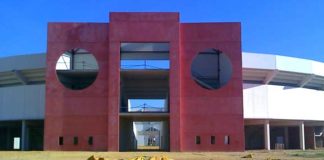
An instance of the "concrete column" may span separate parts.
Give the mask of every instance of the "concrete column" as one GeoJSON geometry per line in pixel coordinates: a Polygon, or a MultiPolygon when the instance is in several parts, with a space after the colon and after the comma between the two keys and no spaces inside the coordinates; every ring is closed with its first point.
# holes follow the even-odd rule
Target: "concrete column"
{"type": "Polygon", "coordinates": [[[24,150],[22,151],[26,150],[25,145],[26,147],[25,141],[26,143],[26,121],[24,120],[22,120],[21,131],[21,150],[24,150]]]}
{"type": "Polygon", "coordinates": [[[304,126],[304,122],[301,122],[299,125],[299,129],[300,143],[300,149],[305,150],[305,133],[304,126]]]}
{"type": "Polygon", "coordinates": [[[265,148],[266,150],[270,150],[270,125],[268,119],[266,122],[265,120],[264,127],[264,140],[265,148]]]}
{"type": "Polygon", "coordinates": [[[285,127],[284,130],[284,134],[285,140],[284,144],[285,142],[285,149],[289,149],[289,136],[288,127],[285,127]]]}

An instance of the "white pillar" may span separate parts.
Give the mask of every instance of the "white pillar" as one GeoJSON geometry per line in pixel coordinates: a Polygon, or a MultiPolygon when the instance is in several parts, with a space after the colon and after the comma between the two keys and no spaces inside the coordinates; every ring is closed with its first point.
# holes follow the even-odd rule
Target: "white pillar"
{"type": "Polygon", "coordinates": [[[21,150],[24,150],[22,151],[26,150],[25,146],[27,145],[25,144],[26,138],[26,121],[24,120],[22,120],[21,131],[21,150]]]}
{"type": "Polygon", "coordinates": [[[266,150],[270,150],[270,125],[268,120],[266,120],[264,124],[264,140],[265,148],[266,150]]]}
{"type": "Polygon", "coordinates": [[[301,122],[299,125],[299,129],[300,143],[300,149],[305,150],[305,139],[304,126],[304,122],[301,122]]]}

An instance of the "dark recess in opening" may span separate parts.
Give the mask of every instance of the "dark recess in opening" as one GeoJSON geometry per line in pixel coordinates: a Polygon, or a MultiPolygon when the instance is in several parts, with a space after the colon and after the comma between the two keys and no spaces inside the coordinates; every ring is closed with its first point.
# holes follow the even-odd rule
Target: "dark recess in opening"
{"type": "Polygon", "coordinates": [[[216,142],[215,137],[215,136],[211,136],[211,144],[215,144],[215,140],[216,142]]]}
{"type": "Polygon", "coordinates": [[[215,49],[208,49],[206,50],[198,53],[198,54],[193,60],[191,66],[191,74],[193,79],[197,84],[203,88],[211,90],[216,89],[218,89],[226,85],[229,81],[231,77],[232,73],[232,66],[229,58],[222,51],[215,49]]]}
{"type": "Polygon", "coordinates": [[[89,145],[93,145],[93,137],[91,135],[88,139],[88,143],[89,145]]]}
{"type": "Polygon", "coordinates": [[[63,137],[59,137],[59,145],[63,145],[64,144],[64,140],[63,137]]]}
{"type": "Polygon", "coordinates": [[[96,79],[98,72],[99,67],[96,58],[89,52],[84,49],[76,48],[74,48],[63,53],[59,58],[56,64],[56,72],[58,80],[67,88],[74,90],[79,90],[84,89],[88,87],[92,84],[93,84],[96,79]]]}
{"type": "Polygon", "coordinates": [[[196,140],[195,138],[196,142],[196,144],[201,144],[201,141],[200,136],[196,136],[196,140]]]}
{"type": "Polygon", "coordinates": [[[73,144],[76,145],[78,144],[78,137],[74,137],[73,140],[73,144]]]}

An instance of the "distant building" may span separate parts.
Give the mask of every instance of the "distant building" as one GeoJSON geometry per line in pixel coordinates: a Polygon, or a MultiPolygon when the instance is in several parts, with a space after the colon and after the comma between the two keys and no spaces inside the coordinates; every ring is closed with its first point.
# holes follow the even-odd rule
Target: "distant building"
{"type": "Polygon", "coordinates": [[[158,150],[167,151],[242,151],[246,149],[313,149],[323,147],[324,63],[303,59],[265,54],[241,53],[241,34],[240,23],[180,23],[178,13],[117,13],[110,13],[110,23],[49,23],[48,30],[47,54],[26,55],[0,58],[0,150],[75,150],[108,151],[158,150]]]}

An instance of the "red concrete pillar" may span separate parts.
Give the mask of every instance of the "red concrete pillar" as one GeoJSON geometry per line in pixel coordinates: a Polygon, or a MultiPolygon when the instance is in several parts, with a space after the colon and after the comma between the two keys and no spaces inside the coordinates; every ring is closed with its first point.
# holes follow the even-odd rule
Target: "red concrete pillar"
{"type": "Polygon", "coordinates": [[[120,43],[111,39],[109,42],[109,53],[109,57],[108,78],[108,86],[110,86],[110,88],[108,92],[108,100],[109,98],[108,107],[108,143],[108,151],[119,151],[119,118],[120,96],[120,47],[120,43]]]}
{"type": "Polygon", "coordinates": [[[169,82],[170,94],[170,151],[181,151],[181,104],[180,102],[181,98],[180,85],[181,87],[180,79],[181,75],[180,54],[179,49],[179,45],[178,41],[174,41],[170,43],[171,47],[170,48],[170,78],[169,82]]]}
{"type": "Polygon", "coordinates": [[[108,150],[118,150],[118,131],[119,127],[118,110],[114,107],[119,107],[119,87],[120,79],[119,75],[120,69],[119,70],[120,54],[120,42],[130,42],[134,43],[139,42],[143,43],[144,42],[168,42],[170,45],[170,96],[170,151],[180,151],[180,128],[181,130],[180,121],[180,69],[179,36],[179,17],[178,13],[114,13],[110,13],[109,34],[109,54],[109,87],[110,85],[109,96],[110,100],[109,105],[108,127],[109,132],[108,139],[108,150]]]}

